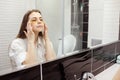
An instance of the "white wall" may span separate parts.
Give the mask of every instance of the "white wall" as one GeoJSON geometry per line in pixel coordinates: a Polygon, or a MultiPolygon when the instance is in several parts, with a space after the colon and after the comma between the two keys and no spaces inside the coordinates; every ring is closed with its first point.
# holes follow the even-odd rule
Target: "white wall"
{"type": "Polygon", "coordinates": [[[64,6],[65,4],[64,11],[64,36],[71,34],[71,0],[64,0],[64,6]]]}
{"type": "Polygon", "coordinates": [[[118,40],[119,28],[119,18],[120,4],[120,0],[90,0],[89,9],[89,24],[88,39],[88,47],[92,47],[91,44],[92,43],[91,40],[94,39],[98,39],[102,40],[102,44],[104,44],[112,42],[118,40]]]}
{"type": "Polygon", "coordinates": [[[102,40],[103,30],[103,21],[104,7],[104,0],[89,0],[89,19],[88,23],[89,21],[88,27],[89,25],[88,30],[88,47],[91,47],[92,39],[97,39],[102,40]]]}
{"type": "Polygon", "coordinates": [[[28,0],[0,0],[0,70],[5,69],[11,67],[10,64],[9,58],[8,55],[8,47],[11,42],[16,36],[19,30],[23,16],[28,9],[36,8],[35,7],[35,1],[33,0],[32,1],[28,0]]]}
{"type": "Polygon", "coordinates": [[[118,40],[119,36],[118,38],[119,32],[119,23],[120,15],[119,17],[120,13],[120,0],[104,0],[104,17],[103,22],[104,20],[103,27],[103,44],[104,44],[118,40]]]}

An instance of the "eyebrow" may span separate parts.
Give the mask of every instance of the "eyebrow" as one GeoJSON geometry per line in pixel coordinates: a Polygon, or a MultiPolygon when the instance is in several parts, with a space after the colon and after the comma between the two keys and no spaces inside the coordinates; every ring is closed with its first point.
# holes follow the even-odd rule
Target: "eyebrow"
{"type": "MultiPolygon", "coordinates": [[[[38,18],[42,19],[44,18],[40,17],[38,18]]],[[[31,18],[35,18],[37,17],[33,17],[31,18]]]]}

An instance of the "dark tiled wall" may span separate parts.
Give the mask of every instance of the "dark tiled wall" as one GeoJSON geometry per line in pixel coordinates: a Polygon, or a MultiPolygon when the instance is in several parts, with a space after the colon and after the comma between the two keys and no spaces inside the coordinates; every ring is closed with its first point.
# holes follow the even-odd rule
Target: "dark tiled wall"
{"type": "Polygon", "coordinates": [[[116,58],[118,54],[119,56],[120,54],[120,42],[119,42],[117,43],[116,44],[116,58]]]}
{"type": "MultiPolygon", "coordinates": [[[[43,72],[47,72],[43,74],[43,77],[45,77],[46,74],[51,76],[52,74],[51,79],[48,80],[56,80],[54,79],[61,80],[75,80],[75,78],[79,80],[81,78],[82,74],[83,73],[88,71],[93,73],[95,75],[99,74],[101,72],[114,64],[115,64],[116,58],[117,55],[120,54],[120,41],[118,42],[113,43],[106,45],[102,46],[92,49],[87,50],[73,55],[71,56],[66,57],[61,59],[54,62],[48,63],[52,65],[46,66],[48,67],[43,66],[44,67],[43,72]],[[49,70],[51,70],[51,72],[47,71],[47,70],[51,69],[49,70]],[[57,75],[53,75],[52,76],[53,73],[57,75]],[[59,76],[59,79],[56,78],[59,76]],[[54,67],[49,67],[52,66],[54,67]],[[49,69],[48,69],[46,68],[50,68],[49,69]]],[[[46,76],[46,79],[45,78],[43,79],[46,80],[48,79],[46,76]]],[[[49,78],[51,77],[49,76],[49,78]]]]}
{"type": "Polygon", "coordinates": [[[78,2],[77,6],[78,6],[77,10],[78,11],[74,12],[74,8],[73,4],[74,0],[72,0],[71,9],[71,30],[72,34],[76,37],[77,41],[76,48],[75,50],[79,50],[86,49],[87,48],[87,44],[88,38],[87,40],[88,34],[88,21],[89,15],[88,17],[89,13],[88,15],[89,11],[89,5],[88,7],[89,3],[89,0],[77,0],[78,2]],[[73,23],[74,21],[73,22],[74,18],[74,14],[78,17],[74,20],[76,21],[75,24],[73,23]],[[79,28],[73,27],[77,25],[79,28]]]}
{"type": "Polygon", "coordinates": [[[77,43],[75,48],[75,50],[82,50],[82,36],[79,34],[82,33],[82,29],[84,28],[82,27],[83,25],[82,25],[82,22],[83,22],[83,15],[82,15],[82,11],[80,10],[80,6],[82,2],[82,0],[77,0],[78,1],[76,5],[77,5],[77,11],[76,12],[74,12],[74,0],[71,0],[71,34],[73,34],[76,37],[77,43]],[[74,24],[74,20],[75,20],[75,24],[74,24]],[[74,19],[74,17],[76,18],[74,19]],[[77,28],[75,26],[77,26],[77,28]],[[76,16],[76,17],[75,16],[76,16]]]}
{"type": "Polygon", "coordinates": [[[45,64],[42,65],[42,68],[43,72],[42,70],[43,74],[42,72],[43,78],[43,80],[65,80],[64,75],[63,68],[61,66],[60,61],[63,61],[61,60],[57,60],[59,61],[55,61],[45,64]]]}
{"type": "Polygon", "coordinates": [[[0,80],[41,80],[41,78],[40,71],[41,73],[40,69],[40,65],[38,65],[36,66],[22,70],[17,71],[15,72],[9,73],[5,75],[1,76],[0,74],[0,80]]]}
{"type": "Polygon", "coordinates": [[[80,72],[84,72],[87,71],[91,72],[91,51],[85,51],[87,52],[83,52],[80,56],[79,54],[71,57],[69,57],[69,59],[64,61],[61,63],[63,66],[65,77],[66,80],[75,80],[75,76],[77,78],[81,77],[82,73],[80,72]]]}
{"type": "Polygon", "coordinates": [[[83,0],[83,25],[82,23],[83,27],[83,33],[82,44],[82,46],[83,44],[82,49],[86,49],[87,48],[88,34],[88,22],[89,18],[88,20],[89,16],[89,5],[88,7],[89,3],[89,0],[83,0]]]}
{"type": "Polygon", "coordinates": [[[98,73],[100,72],[98,71],[103,71],[103,69],[108,67],[114,63],[115,62],[116,54],[116,43],[111,44],[107,45],[97,48],[93,49],[93,51],[92,60],[93,58],[92,62],[93,60],[92,65],[92,72],[96,75],[98,73]]]}
{"type": "Polygon", "coordinates": [[[120,12],[119,14],[119,41],[120,39],[120,12]]]}

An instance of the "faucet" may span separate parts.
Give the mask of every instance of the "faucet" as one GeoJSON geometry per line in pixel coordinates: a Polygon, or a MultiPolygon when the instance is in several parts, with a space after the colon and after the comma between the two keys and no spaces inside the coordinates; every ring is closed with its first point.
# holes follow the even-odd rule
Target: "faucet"
{"type": "Polygon", "coordinates": [[[94,75],[90,72],[87,72],[83,73],[82,77],[77,79],[76,75],[74,75],[75,80],[97,80],[94,75]]]}
{"type": "Polygon", "coordinates": [[[82,77],[81,80],[96,80],[95,76],[90,72],[85,72],[82,77]]]}

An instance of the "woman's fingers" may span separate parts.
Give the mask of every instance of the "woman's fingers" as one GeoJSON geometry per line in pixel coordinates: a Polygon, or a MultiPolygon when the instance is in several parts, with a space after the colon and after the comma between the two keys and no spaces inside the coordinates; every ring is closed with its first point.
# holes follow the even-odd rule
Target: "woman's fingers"
{"type": "Polygon", "coordinates": [[[24,32],[27,38],[27,32],[25,30],[24,32]]]}
{"type": "Polygon", "coordinates": [[[47,25],[45,23],[44,30],[44,34],[47,35],[48,31],[47,25]]]}
{"type": "Polygon", "coordinates": [[[46,24],[45,23],[44,29],[45,27],[45,31],[48,31],[48,28],[46,24]]]}
{"type": "Polygon", "coordinates": [[[29,41],[33,41],[33,43],[35,39],[35,35],[32,29],[31,23],[29,21],[27,24],[26,30],[27,28],[27,31],[24,31],[25,34],[28,40],[29,41]]]}
{"type": "Polygon", "coordinates": [[[30,22],[28,22],[27,25],[27,29],[28,33],[30,31],[32,31],[32,27],[30,22]]]}
{"type": "Polygon", "coordinates": [[[47,40],[48,38],[48,29],[46,23],[44,26],[44,39],[47,40]]]}
{"type": "Polygon", "coordinates": [[[28,37],[33,33],[32,27],[30,22],[28,22],[27,25],[26,29],[28,30],[26,31],[24,31],[24,32],[27,38],[28,37]]]}

